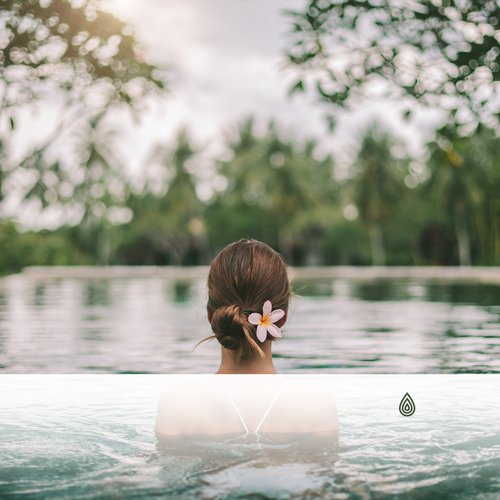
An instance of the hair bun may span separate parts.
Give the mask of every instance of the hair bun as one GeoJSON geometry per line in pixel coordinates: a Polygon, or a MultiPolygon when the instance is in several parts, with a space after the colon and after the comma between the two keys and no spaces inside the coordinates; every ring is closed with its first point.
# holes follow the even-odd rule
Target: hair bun
{"type": "Polygon", "coordinates": [[[227,349],[234,350],[240,350],[244,348],[247,341],[245,333],[247,318],[240,307],[236,305],[231,305],[227,306],[222,306],[216,309],[213,314],[211,324],[213,331],[221,345],[227,349]]]}

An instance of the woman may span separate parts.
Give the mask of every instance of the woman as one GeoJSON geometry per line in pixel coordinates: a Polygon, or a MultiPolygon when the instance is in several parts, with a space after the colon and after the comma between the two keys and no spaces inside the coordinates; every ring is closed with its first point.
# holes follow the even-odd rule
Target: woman
{"type": "Polygon", "coordinates": [[[208,436],[232,443],[252,443],[275,445],[299,444],[301,448],[313,449],[331,445],[337,439],[338,425],[334,400],[330,391],[313,379],[305,380],[277,375],[272,358],[272,343],[283,336],[281,330],[287,319],[291,290],[286,266],[281,256],[267,244],[254,240],[242,239],[227,246],[216,256],[209,269],[207,315],[214,335],[201,340],[217,339],[221,346],[221,360],[216,375],[176,382],[162,396],[157,414],[156,433],[161,440],[183,436],[208,436]]]}
{"type": "Polygon", "coordinates": [[[217,255],[211,265],[208,277],[208,296],[207,313],[214,335],[204,339],[197,344],[213,338],[217,339],[221,346],[221,362],[216,374],[234,374],[238,373],[261,374],[273,374],[277,373],[272,361],[272,342],[283,335],[280,329],[286,322],[291,289],[285,264],[281,256],[266,244],[255,240],[242,239],[227,246],[217,255]]]}

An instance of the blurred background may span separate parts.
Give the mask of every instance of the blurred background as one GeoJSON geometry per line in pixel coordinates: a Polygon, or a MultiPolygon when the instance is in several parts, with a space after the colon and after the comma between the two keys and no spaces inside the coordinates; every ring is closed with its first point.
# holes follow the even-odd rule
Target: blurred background
{"type": "Polygon", "coordinates": [[[195,343],[210,333],[206,315],[206,266],[222,246],[244,236],[265,241],[283,254],[292,269],[294,294],[283,340],[272,350],[279,372],[426,373],[500,372],[500,265],[499,63],[498,1],[431,0],[305,1],[226,0],[169,2],[157,0],[10,0],[0,2],[0,275],[13,274],[0,281],[0,371],[15,373],[213,373],[217,368],[220,345],[210,341],[193,350],[195,343]]]}
{"type": "Polygon", "coordinates": [[[117,0],[13,0],[0,2],[0,275],[15,272],[28,265],[120,264],[125,265],[205,265],[227,243],[241,237],[257,238],[271,244],[293,265],[500,265],[500,175],[498,129],[498,66],[499,8],[496,1],[300,1],[190,1],[176,2],[117,0]]]}

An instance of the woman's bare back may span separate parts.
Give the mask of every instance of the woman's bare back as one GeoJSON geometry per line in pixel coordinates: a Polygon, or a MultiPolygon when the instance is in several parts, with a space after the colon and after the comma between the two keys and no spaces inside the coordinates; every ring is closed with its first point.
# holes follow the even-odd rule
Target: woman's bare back
{"type": "Polygon", "coordinates": [[[179,436],[205,436],[211,439],[230,439],[237,440],[254,438],[280,443],[296,440],[297,436],[308,436],[309,440],[317,438],[322,442],[326,439],[336,440],[338,433],[338,423],[335,402],[330,389],[313,379],[298,379],[294,376],[268,375],[213,375],[186,379],[166,388],[159,402],[156,423],[156,434],[161,439],[179,436]]]}

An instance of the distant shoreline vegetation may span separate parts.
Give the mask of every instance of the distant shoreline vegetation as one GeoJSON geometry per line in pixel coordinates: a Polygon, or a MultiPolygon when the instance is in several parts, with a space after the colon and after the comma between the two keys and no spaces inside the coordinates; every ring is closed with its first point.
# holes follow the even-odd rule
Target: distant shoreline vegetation
{"type": "Polygon", "coordinates": [[[76,226],[63,226],[55,230],[21,231],[12,220],[0,220],[0,275],[16,272],[27,266],[76,265],[203,265],[209,263],[217,251],[229,242],[242,237],[250,237],[265,241],[281,252],[291,266],[326,265],[450,266],[464,264],[488,266],[500,264],[500,168],[497,139],[489,129],[483,129],[471,137],[449,141],[447,149],[431,143],[427,164],[417,166],[411,160],[393,158],[391,137],[370,129],[363,139],[349,178],[337,181],[333,157],[317,158],[313,141],[302,147],[283,139],[271,125],[266,135],[257,137],[253,131],[253,121],[249,120],[240,127],[237,137],[231,142],[229,159],[216,162],[213,173],[224,181],[208,201],[202,201],[197,194],[197,177],[188,167],[197,154],[185,132],[180,133],[174,149],[164,152],[157,162],[168,181],[146,184],[140,193],[129,192],[120,209],[130,211],[130,221],[120,224],[110,222],[107,212],[84,219],[76,226]]]}

